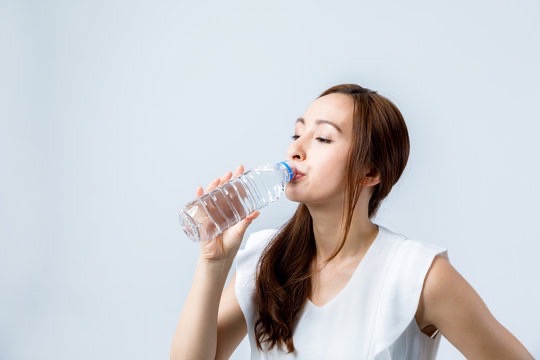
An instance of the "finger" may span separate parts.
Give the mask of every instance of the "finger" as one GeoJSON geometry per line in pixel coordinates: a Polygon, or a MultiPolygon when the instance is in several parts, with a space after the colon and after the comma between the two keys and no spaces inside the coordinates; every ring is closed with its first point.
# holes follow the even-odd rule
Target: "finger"
{"type": "Polygon", "coordinates": [[[207,186],[206,191],[207,192],[209,192],[216,188],[219,184],[220,180],[220,178],[216,178],[207,186]]]}
{"type": "Polygon", "coordinates": [[[254,212],[250,214],[245,218],[250,222],[259,217],[260,213],[259,211],[254,211],[254,212]]]}
{"type": "Polygon", "coordinates": [[[232,177],[232,172],[228,171],[230,172],[225,173],[225,174],[220,180],[220,185],[225,183],[229,181],[232,177]]]}
{"type": "Polygon", "coordinates": [[[252,222],[254,220],[260,215],[260,211],[255,211],[249,215],[236,225],[235,224],[237,235],[242,239],[245,233],[245,232],[249,226],[252,222]]]}
{"type": "Polygon", "coordinates": [[[201,197],[204,193],[203,188],[200,186],[198,186],[196,190],[196,197],[201,197]]]}
{"type": "Polygon", "coordinates": [[[235,178],[239,176],[244,173],[244,167],[245,166],[241,165],[237,167],[234,173],[233,177],[235,177],[235,178]]]}

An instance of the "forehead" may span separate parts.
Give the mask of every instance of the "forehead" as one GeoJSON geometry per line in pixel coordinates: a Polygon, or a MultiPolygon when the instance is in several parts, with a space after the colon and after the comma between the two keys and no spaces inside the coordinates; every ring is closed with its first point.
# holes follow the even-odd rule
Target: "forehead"
{"type": "Polygon", "coordinates": [[[317,99],[308,107],[303,116],[303,117],[307,122],[322,119],[331,121],[339,125],[343,128],[348,128],[348,126],[352,126],[352,122],[354,105],[353,99],[349,96],[344,94],[330,94],[325,96],[324,96],[317,99]]]}

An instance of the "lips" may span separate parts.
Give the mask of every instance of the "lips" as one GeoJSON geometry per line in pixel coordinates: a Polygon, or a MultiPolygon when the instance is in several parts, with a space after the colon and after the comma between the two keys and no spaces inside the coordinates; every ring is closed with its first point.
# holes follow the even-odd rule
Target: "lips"
{"type": "Polygon", "coordinates": [[[295,175],[293,179],[293,181],[297,181],[298,180],[305,176],[305,174],[297,169],[296,168],[296,172],[295,175]]]}

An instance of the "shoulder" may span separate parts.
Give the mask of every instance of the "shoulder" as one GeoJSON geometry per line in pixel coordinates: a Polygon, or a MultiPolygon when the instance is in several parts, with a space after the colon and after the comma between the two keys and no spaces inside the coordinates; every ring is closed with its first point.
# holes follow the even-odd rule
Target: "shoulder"
{"type": "Polygon", "coordinates": [[[400,242],[399,250],[399,254],[404,257],[426,257],[431,263],[435,258],[435,256],[439,255],[444,258],[448,259],[447,249],[444,247],[430,243],[425,242],[411,239],[405,239],[400,242]]]}
{"type": "Polygon", "coordinates": [[[392,292],[396,296],[400,298],[418,299],[422,290],[423,285],[430,268],[436,259],[441,258],[448,259],[448,252],[446,248],[435,244],[410,239],[405,236],[383,228],[383,239],[377,245],[382,255],[380,258],[384,260],[385,267],[382,271],[384,275],[384,280],[386,292],[392,292]]]}
{"type": "Polygon", "coordinates": [[[423,284],[435,262],[439,262],[439,259],[444,259],[448,265],[448,252],[446,248],[433,244],[410,239],[400,239],[395,242],[395,252],[391,259],[396,276],[402,281],[410,282],[411,280],[417,286],[423,284]]]}
{"type": "Polygon", "coordinates": [[[436,257],[433,262],[426,276],[423,293],[424,297],[434,302],[444,297],[449,290],[453,291],[457,290],[460,286],[463,286],[465,281],[454,267],[450,263],[445,257],[436,257]]]}
{"type": "Polygon", "coordinates": [[[390,259],[391,261],[396,262],[404,261],[413,264],[422,259],[430,264],[435,256],[439,255],[443,257],[448,258],[447,248],[435,244],[408,238],[407,236],[393,231],[381,226],[379,226],[382,231],[383,238],[389,253],[391,254],[390,259]]]}
{"type": "MultiPolygon", "coordinates": [[[[477,294],[471,286],[451,264],[446,258],[436,257],[426,276],[420,303],[418,318],[420,325],[429,324],[437,325],[445,322],[450,309],[455,309],[466,305],[475,305],[481,308],[484,307],[477,294]]],[[[464,306],[469,309],[471,306],[464,306]]]]}

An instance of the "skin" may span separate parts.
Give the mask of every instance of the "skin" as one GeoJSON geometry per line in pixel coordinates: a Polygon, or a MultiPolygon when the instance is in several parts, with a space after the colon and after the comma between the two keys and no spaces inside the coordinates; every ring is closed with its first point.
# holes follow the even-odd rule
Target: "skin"
{"type": "MultiPolygon", "coordinates": [[[[335,297],[346,284],[376,236],[379,228],[368,218],[368,204],[374,186],[380,182],[377,171],[368,170],[345,245],[338,255],[328,263],[327,260],[341,241],[341,235],[336,229],[341,229],[344,185],[346,171],[345,158],[352,139],[352,114],[353,104],[350,97],[340,94],[330,94],[314,101],[296,124],[294,137],[286,156],[302,174],[286,186],[286,195],[290,200],[305,203],[312,217],[317,252],[311,268],[314,272],[313,289],[310,300],[315,306],[322,306],[335,297]],[[330,120],[331,124],[318,120],[330,120]]],[[[180,317],[171,348],[171,359],[228,359],[247,333],[246,323],[235,295],[235,275],[224,289],[225,282],[247,227],[259,214],[255,212],[214,240],[202,244],[192,286],[180,317]]],[[[426,277],[415,318],[420,329],[427,333],[437,329],[466,357],[472,359],[534,359],[523,345],[495,319],[477,293],[445,258],[436,257],[426,277]]],[[[230,171],[207,186],[206,193],[244,172],[242,167],[238,167],[233,175],[230,171]]],[[[200,197],[204,192],[200,186],[195,193],[200,197]]]]}

